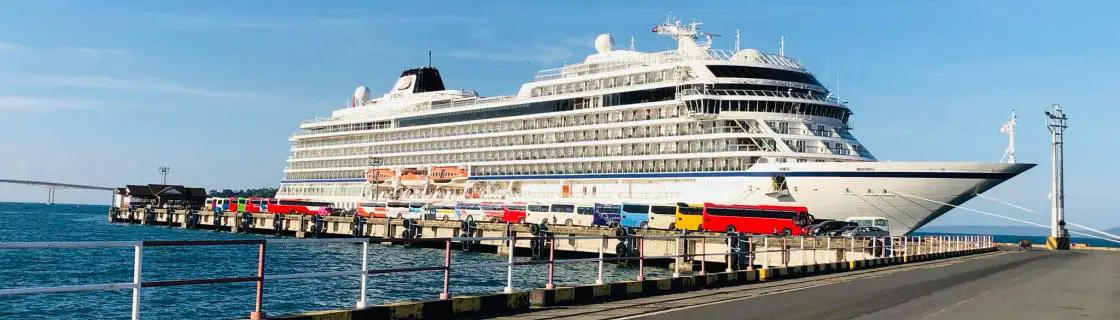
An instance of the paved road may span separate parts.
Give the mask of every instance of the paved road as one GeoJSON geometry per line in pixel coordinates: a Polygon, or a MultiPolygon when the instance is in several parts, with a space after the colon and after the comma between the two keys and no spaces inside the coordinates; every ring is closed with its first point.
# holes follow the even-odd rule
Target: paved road
{"type": "Polygon", "coordinates": [[[1010,252],[835,275],[830,275],[639,299],[589,306],[562,308],[521,315],[519,319],[603,319],[618,318],[652,320],[657,319],[963,319],[1120,319],[1120,252],[1071,251],[1067,252],[1034,251],[1030,252],[1010,252]]]}

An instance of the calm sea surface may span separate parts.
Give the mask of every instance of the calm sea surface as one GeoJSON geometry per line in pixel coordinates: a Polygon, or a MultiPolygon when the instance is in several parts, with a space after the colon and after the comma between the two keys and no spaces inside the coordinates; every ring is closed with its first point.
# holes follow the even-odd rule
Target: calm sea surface
{"type": "MultiPolygon", "coordinates": [[[[270,236],[107,223],[106,206],[0,203],[0,242],[29,241],[184,240],[246,239],[275,238],[270,236]]],[[[49,286],[132,282],[132,248],[98,249],[0,250],[0,289],[49,286]]],[[[240,283],[153,288],[144,288],[141,295],[141,316],[145,319],[206,319],[247,318],[254,305],[255,283],[240,283]]],[[[214,247],[164,247],[144,249],[142,273],[143,280],[167,280],[246,276],[256,276],[256,246],[218,246],[214,247]]],[[[0,297],[0,319],[52,319],[127,318],[130,312],[131,290],[0,297]]],[[[265,282],[264,311],[269,315],[353,307],[359,295],[359,277],[344,277],[270,281],[265,282]]],[[[305,244],[301,245],[269,245],[266,260],[266,275],[303,272],[356,270],[360,268],[360,244],[305,244]]],[[[442,271],[370,276],[368,295],[373,304],[407,300],[435,299],[442,289],[442,271]]],[[[370,269],[442,265],[443,250],[371,245],[370,269]]],[[[457,269],[452,272],[452,295],[460,295],[500,292],[505,287],[505,267],[457,269]]],[[[592,283],[597,270],[595,262],[557,265],[556,282],[560,285],[592,283]]],[[[515,267],[515,289],[544,287],[547,265],[515,267]]],[[[459,266],[481,263],[504,262],[507,258],[492,254],[453,251],[453,264],[459,266]]],[[[607,282],[636,278],[637,270],[632,267],[618,267],[608,264],[605,270],[607,282]]],[[[668,276],[668,269],[647,267],[646,273],[653,277],[668,276]]]]}

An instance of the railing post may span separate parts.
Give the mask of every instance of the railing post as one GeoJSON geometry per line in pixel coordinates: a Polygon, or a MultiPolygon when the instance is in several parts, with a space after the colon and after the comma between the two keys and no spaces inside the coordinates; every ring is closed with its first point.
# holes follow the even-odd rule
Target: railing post
{"type": "Polygon", "coordinates": [[[445,300],[450,298],[450,284],[451,262],[451,240],[448,238],[445,242],[444,269],[443,290],[440,295],[440,300],[445,300]]]}
{"type": "Polygon", "coordinates": [[[853,261],[854,259],[856,245],[855,241],[855,237],[853,234],[850,238],[850,244],[849,253],[850,253],[852,257],[848,257],[848,255],[845,256],[847,261],[853,261]]]}
{"type": "Polygon", "coordinates": [[[360,281],[360,297],[357,303],[357,308],[361,309],[367,307],[367,293],[368,271],[368,252],[369,238],[362,242],[361,274],[360,281]]]}
{"type": "Polygon", "coordinates": [[[726,263],[726,267],[725,272],[729,273],[733,271],[731,262],[732,260],[732,236],[727,234],[726,245],[727,247],[725,259],[726,263]]]}
{"type": "Polygon", "coordinates": [[[510,236],[508,251],[507,279],[507,285],[504,289],[504,293],[513,293],[512,278],[514,258],[516,236],[510,236]]]}
{"type": "Polygon", "coordinates": [[[672,278],[680,278],[680,270],[682,263],[683,265],[684,259],[680,255],[681,239],[681,235],[677,234],[674,240],[675,245],[674,252],[674,262],[672,278]]]}
{"type": "Polygon", "coordinates": [[[143,245],[139,244],[134,246],[134,264],[132,297],[131,316],[131,320],[139,320],[140,310],[139,306],[140,302],[140,295],[142,280],[141,276],[142,262],[142,255],[143,245]]]}
{"type": "Polygon", "coordinates": [[[801,265],[807,265],[807,263],[805,255],[805,238],[806,237],[803,236],[799,237],[800,241],[799,250],[801,257],[801,265]]]}
{"type": "Polygon", "coordinates": [[[256,284],[255,305],[255,310],[251,313],[250,318],[252,320],[257,320],[264,319],[265,316],[262,310],[263,304],[264,267],[265,260],[266,244],[263,242],[259,244],[258,257],[258,263],[256,284]]]}
{"type": "Polygon", "coordinates": [[[700,258],[701,264],[701,268],[700,275],[706,275],[706,236],[700,236],[701,246],[700,258]]]}
{"type": "Polygon", "coordinates": [[[748,271],[754,271],[754,266],[755,252],[755,248],[753,244],[753,236],[747,236],[748,242],[747,254],[746,256],[748,260],[748,271]]]}
{"type": "Polygon", "coordinates": [[[554,257],[555,249],[555,241],[554,237],[550,243],[549,261],[548,268],[548,277],[546,285],[546,289],[554,289],[554,271],[555,255],[554,257]]]}
{"type": "Polygon", "coordinates": [[[769,239],[768,235],[763,237],[764,242],[763,245],[764,249],[764,253],[766,256],[763,263],[762,268],[765,269],[769,269],[770,261],[770,256],[769,247],[768,242],[769,244],[769,239]]]}
{"type": "Polygon", "coordinates": [[[638,242],[639,266],[637,281],[642,281],[645,279],[644,274],[644,237],[637,237],[638,242]]]}
{"type": "Polygon", "coordinates": [[[596,284],[604,284],[604,249],[607,245],[608,241],[606,235],[603,235],[598,250],[599,251],[598,270],[596,284]]]}

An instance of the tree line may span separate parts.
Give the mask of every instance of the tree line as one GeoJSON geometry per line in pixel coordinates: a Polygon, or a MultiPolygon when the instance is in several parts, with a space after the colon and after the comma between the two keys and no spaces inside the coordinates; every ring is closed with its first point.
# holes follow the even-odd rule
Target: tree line
{"type": "Polygon", "coordinates": [[[277,188],[261,188],[257,189],[251,189],[237,190],[225,189],[220,191],[216,190],[211,190],[207,193],[209,197],[259,197],[270,198],[274,197],[278,190],[277,188]]]}

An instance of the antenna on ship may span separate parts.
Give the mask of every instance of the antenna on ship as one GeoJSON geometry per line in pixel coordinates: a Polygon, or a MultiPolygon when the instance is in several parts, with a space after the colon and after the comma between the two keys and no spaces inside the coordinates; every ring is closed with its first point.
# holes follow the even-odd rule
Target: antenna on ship
{"type": "Polygon", "coordinates": [[[740,39],[741,41],[740,29],[737,29],[735,32],[735,38],[734,47],[734,51],[736,52],[740,51],[740,39]]]}
{"type": "Polygon", "coordinates": [[[1008,146],[1005,151],[1004,156],[1001,160],[1001,163],[1005,158],[1008,163],[1016,163],[1015,151],[1015,127],[1017,124],[1017,117],[1014,110],[1013,108],[1011,118],[1000,127],[1000,132],[1008,135],[1009,139],[1008,146]]]}
{"type": "Polygon", "coordinates": [[[432,66],[432,51],[430,50],[428,50],[428,67],[431,68],[432,66]]]}
{"type": "Polygon", "coordinates": [[[779,54],[780,56],[784,56],[784,49],[785,41],[784,36],[780,36],[779,41],[780,46],[779,49],[779,54]]]}
{"type": "Polygon", "coordinates": [[[634,37],[632,36],[631,35],[629,42],[629,47],[630,51],[636,51],[635,42],[636,41],[634,37]]]}

